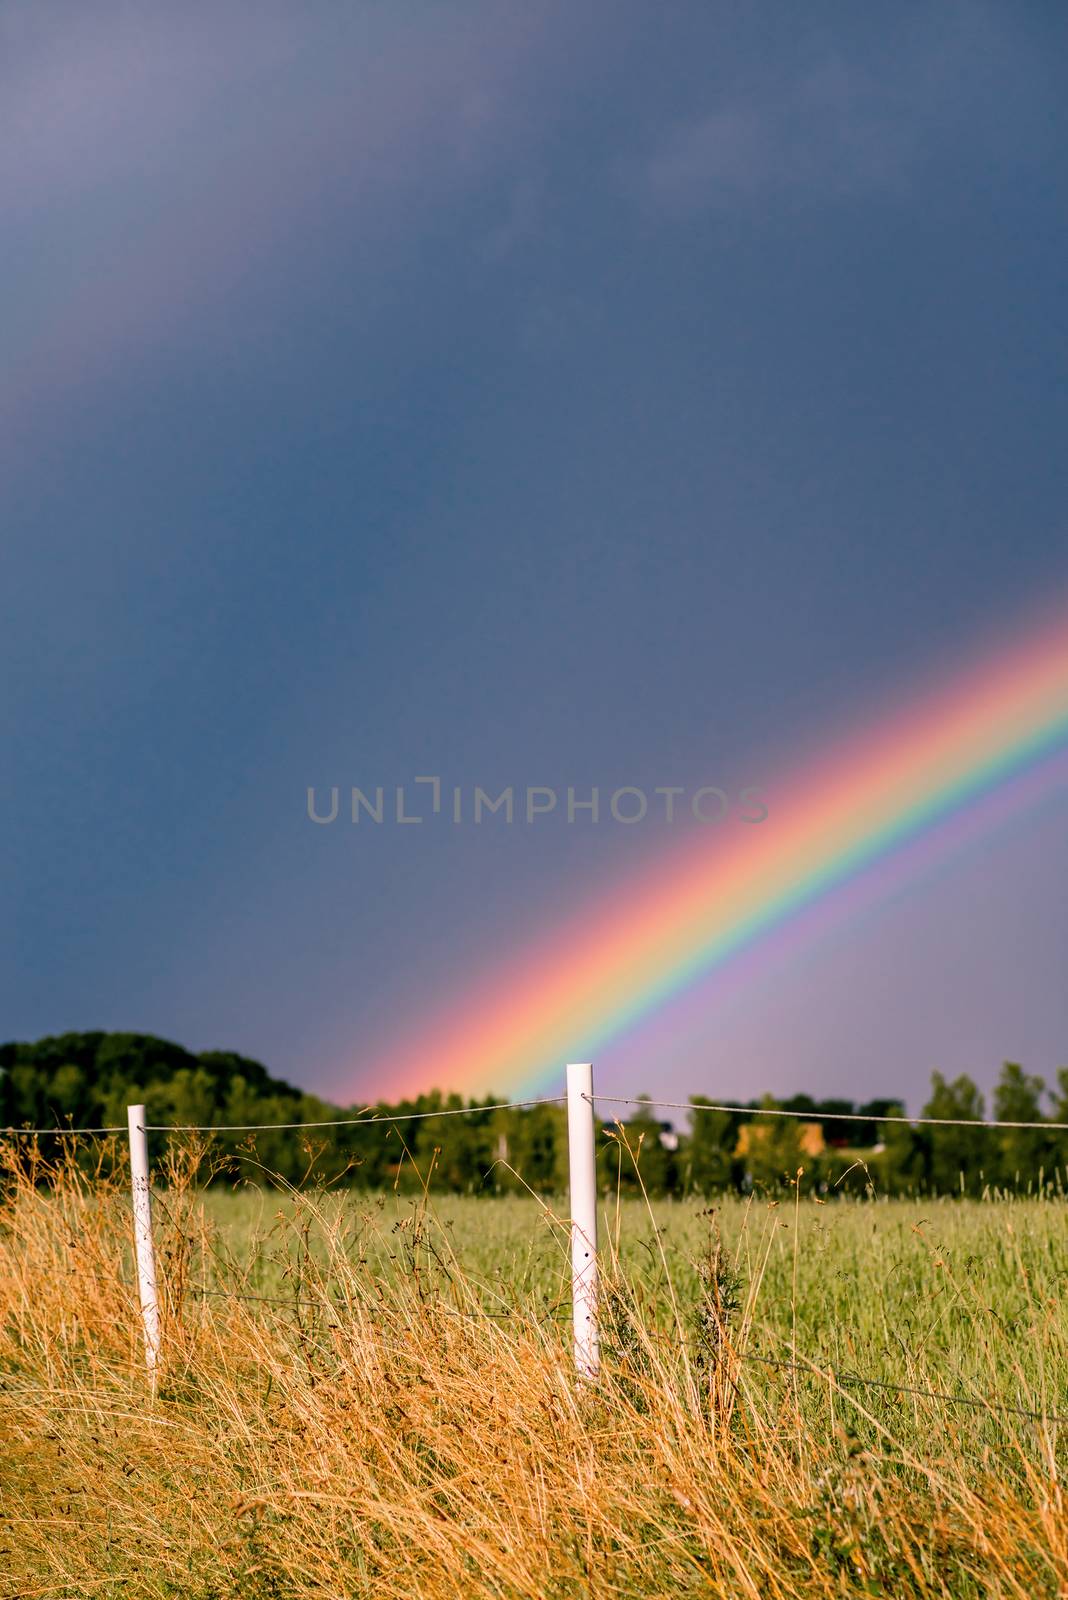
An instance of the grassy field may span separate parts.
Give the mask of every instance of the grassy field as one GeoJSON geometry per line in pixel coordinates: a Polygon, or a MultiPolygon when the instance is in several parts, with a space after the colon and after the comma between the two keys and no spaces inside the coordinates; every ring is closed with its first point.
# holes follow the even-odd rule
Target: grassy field
{"type": "Polygon", "coordinates": [[[1061,1486],[1068,1407],[1068,1215],[1061,1201],[925,1202],[806,1198],[803,1188],[715,1206],[604,1201],[604,1374],[596,1389],[576,1381],[570,1368],[565,1210],[535,1201],[191,1189],[176,1172],[156,1200],[165,1306],[165,1360],[155,1398],[145,1377],[130,1257],[128,1206],[122,1183],[66,1170],[46,1192],[12,1170],[0,1208],[0,1593],[9,1596],[481,1596],[1030,1596],[1068,1593],[1068,1543],[1061,1486]]]}

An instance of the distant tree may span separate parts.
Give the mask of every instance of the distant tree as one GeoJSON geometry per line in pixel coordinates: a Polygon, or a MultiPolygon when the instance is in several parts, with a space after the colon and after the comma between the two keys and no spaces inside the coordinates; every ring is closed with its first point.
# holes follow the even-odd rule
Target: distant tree
{"type": "Polygon", "coordinates": [[[58,1113],[61,1120],[74,1126],[87,1124],[91,1113],[92,1105],[85,1071],[81,1065],[69,1062],[57,1068],[50,1078],[47,1087],[47,1098],[49,1106],[58,1113]]]}
{"type": "MultiPolygon", "coordinates": [[[[1050,1131],[1050,1152],[1055,1175],[1062,1189],[1068,1191],[1068,1132],[1058,1131],[1050,1131]]],[[[1068,1123],[1068,1065],[1058,1069],[1056,1076],[1057,1089],[1054,1094],[1051,1120],[1060,1123],[1068,1123]]]]}
{"type": "Polygon", "coordinates": [[[885,1142],[885,1130],[880,1128],[881,1119],[889,1115],[904,1115],[904,1109],[900,1102],[884,1098],[875,1098],[856,1107],[858,1115],[872,1119],[867,1122],[855,1124],[854,1141],[861,1146],[870,1146],[878,1142],[885,1142]]]}
{"type": "Polygon", "coordinates": [[[522,1110],[509,1110],[499,1114],[499,1126],[505,1142],[504,1157],[515,1172],[515,1178],[502,1171],[498,1180],[501,1188],[520,1189],[525,1185],[540,1193],[564,1193],[568,1185],[566,1113],[561,1106],[541,1105],[522,1110]]]}
{"type": "MultiPolygon", "coordinates": [[[[393,1187],[416,1194],[432,1172],[434,1189],[467,1192],[522,1191],[563,1194],[568,1182],[566,1113],[557,1105],[492,1109],[432,1090],[406,1101],[339,1109],[269,1073],[260,1062],[232,1051],[193,1051],[146,1033],[92,1031],[0,1044],[0,1126],[125,1126],[127,1105],[143,1101],[153,1126],[153,1161],[165,1151],[168,1126],[217,1128],[212,1152],[231,1161],[235,1174],[260,1182],[272,1173],[286,1181],[322,1180],[375,1190],[393,1187]],[[438,1119],[424,1114],[447,1109],[471,1114],[438,1119]],[[221,1131],[236,1124],[250,1131],[221,1131]]],[[[880,1121],[896,1103],[885,1098],[861,1105],[862,1123],[843,1122],[853,1102],[798,1093],[783,1105],[804,1118],[761,1116],[777,1104],[769,1098],[733,1112],[712,1111],[706,1098],[694,1096],[690,1131],[674,1146],[647,1095],[617,1133],[614,1123],[598,1124],[598,1170],[601,1187],[631,1193],[713,1192],[753,1182],[777,1189],[803,1165],[810,1177],[831,1176],[826,1157],[805,1153],[804,1120],[819,1124],[826,1139],[847,1143],[833,1158],[838,1172],[879,1135],[883,1148],[864,1157],[878,1188],[891,1193],[929,1186],[951,1192],[978,1192],[983,1180],[1027,1183],[1043,1165],[1059,1165],[1068,1188],[1068,1137],[1037,1130],[918,1129],[880,1121]]],[[[995,1108],[1005,1121],[1036,1121],[1042,1081],[1007,1063],[995,1094],[995,1108]]],[[[982,1118],[982,1098],[969,1078],[948,1083],[936,1072],[926,1113],[949,1118],[982,1118]]],[[[1068,1122],[1068,1072],[1059,1072],[1055,1120],[1068,1122]]],[[[59,1142],[45,1134],[41,1147],[57,1151],[59,1142]]]]}
{"type": "MultiPolygon", "coordinates": [[[[802,1150],[800,1121],[793,1117],[758,1117],[747,1125],[746,1147],[743,1159],[745,1171],[753,1185],[774,1189],[794,1182],[799,1168],[812,1167],[812,1160],[805,1157],[802,1150]]],[[[765,1095],[759,1104],[762,1110],[778,1109],[778,1103],[771,1095],[765,1095]]]]}
{"type": "Polygon", "coordinates": [[[817,1101],[815,1109],[815,1119],[821,1126],[823,1137],[829,1145],[853,1145],[859,1142],[856,1123],[836,1120],[835,1112],[851,1117],[855,1110],[855,1103],[849,1099],[837,1098],[828,1098],[817,1101]]]}
{"type": "MultiPolygon", "coordinates": [[[[493,1169],[498,1153],[498,1131],[494,1124],[494,1114],[486,1109],[472,1111],[469,1115],[434,1119],[424,1125],[419,1135],[419,1147],[424,1152],[422,1164],[424,1173],[431,1171],[426,1152],[427,1144],[438,1151],[435,1166],[439,1180],[444,1186],[457,1192],[480,1193],[494,1191],[493,1169]]],[[[450,1095],[445,1103],[451,1109],[462,1109],[463,1101],[459,1095],[450,1095]]]]}
{"type": "Polygon", "coordinates": [[[599,1183],[604,1190],[637,1194],[643,1190],[650,1195],[662,1195],[677,1188],[678,1167],[677,1152],[667,1149],[661,1140],[662,1127],[654,1114],[650,1096],[640,1095],[638,1112],[624,1122],[606,1125],[598,1151],[599,1183]]]}
{"type": "Polygon", "coordinates": [[[53,1073],[45,1074],[26,1060],[16,1059],[7,1071],[5,1079],[7,1105],[5,1119],[10,1125],[48,1126],[60,1124],[64,1119],[62,1106],[53,1106],[50,1102],[48,1092],[53,1073]]]}
{"type": "MultiPolygon", "coordinates": [[[[996,1155],[987,1130],[950,1125],[943,1129],[930,1127],[925,1130],[927,1149],[927,1182],[938,1193],[979,1193],[987,1179],[993,1176],[992,1160],[996,1155]]],[[[984,1114],[984,1099],[972,1079],[962,1074],[949,1084],[940,1072],[934,1071],[931,1078],[931,1096],[922,1113],[928,1118],[982,1121],[984,1114]]]]}
{"type": "MultiPolygon", "coordinates": [[[[996,1137],[998,1155],[997,1168],[998,1181],[1005,1187],[1026,1189],[1030,1186],[1038,1187],[1041,1173],[1050,1175],[1057,1155],[1051,1136],[1045,1129],[1005,1129],[998,1130],[996,1137]]],[[[1041,1104],[1046,1085],[1041,1077],[1025,1073],[1019,1064],[1005,1061],[994,1095],[994,1115],[997,1120],[1040,1122],[1044,1120],[1041,1104]]]]}
{"type": "MultiPolygon", "coordinates": [[[[905,1123],[894,1121],[877,1124],[882,1150],[872,1156],[872,1171],[877,1190],[890,1194],[904,1194],[920,1190],[927,1183],[929,1160],[929,1143],[925,1137],[926,1130],[914,1128],[905,1123]]],[[[864,1110],[875,1108],[884,1116],[902,1117],[905,1113],[903,1103],[881,1100],[868,1103],[864,1110]]]]}
{"type": "MultiPolygon", "coordinates": [[[[736,1155],[740,1118],[730,1112],[699,1110],[692,1115],[690,1133],[684,1145],[682,1166],[684,1187],[704,1195],[709,1195],[737,1185],[740,1170],[736,1155]]],[[[690,1096],[690,1104],[697,1107],[710,1105],[706,1096],[690,1096]]]]}

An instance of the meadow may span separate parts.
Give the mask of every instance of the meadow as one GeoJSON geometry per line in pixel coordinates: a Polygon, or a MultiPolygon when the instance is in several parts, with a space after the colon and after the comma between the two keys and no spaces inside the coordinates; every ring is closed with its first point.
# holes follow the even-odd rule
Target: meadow
{"type": "Polygon", "coordinates": [[[576,1378],[571,1364],[565,1203],[515,1197],[398,1196],[248,1184],[199,1189],[179,1157],[161,1177],[155,1205],[164,1307],[164,1358],[155,1395],[145,1372],[123,1171],[63,1164],[45,1177],[9,1151],[0,1210],[0,1591],[4,1596],[371,1597],[764,1596],[1058,1596],[1068,1591],[1068,1544],[1061,1485],[1068,1404],[1067,1215],[1061,1198],[911,1201],[866,1194],[818,1199],[801,1182],[747,1199],[651,1203],[605,1195],[601,1222],[603,1375],[595,1387],[576,1378]]]}

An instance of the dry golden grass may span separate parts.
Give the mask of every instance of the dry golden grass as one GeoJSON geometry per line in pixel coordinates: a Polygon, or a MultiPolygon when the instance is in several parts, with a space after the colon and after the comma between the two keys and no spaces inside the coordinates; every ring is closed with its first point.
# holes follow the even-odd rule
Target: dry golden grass
{"type": "MultiPolygon", "coordinates": [[[[295,1267],[279,1285],[283,1306],[194,1293],[210,1267],[220,1283],[219,1238],[197,1194],[172,1170],[157,1216],[165,1291],[165,1362],[156,1396],[149,1395],[129,1263],[129,1213],[122,1179],[61,1164],[46,1176],[8,1152],[0,1209],[0,1591],[6,1599],[80,1597],[420,1597],[710,1596],[723,1597],[1036,1597],[1068,1594],[1068,1528],[1058,1474],[1063,1458],[1055,1423],[911,1400],[905,1429],[884,1397],[835,1380],[740,1360],[756,1333],[771,1244],[750,1240],[735,1310],[730,1265],[712,1255],[699,1301],[683,1308],[666,1289],[653,1306],[620,1274],[606,1294],[608,1360],[595,1388],[574,1378],[566,1323],[529,1313],[494,1317],[428,1210],[414,1212],[398,1270],[384,1274],[322,1197],[289,1197],[295,1267]]],[[[1046,1352],[1036,1350],[1029,1370],[1049,1371],[1046,1352]]]]}

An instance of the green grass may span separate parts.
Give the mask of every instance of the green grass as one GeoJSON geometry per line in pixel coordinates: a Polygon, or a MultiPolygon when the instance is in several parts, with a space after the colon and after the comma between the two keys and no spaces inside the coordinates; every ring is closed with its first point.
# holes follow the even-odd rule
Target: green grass
{"type": "Polygon", "coordinates": [[[603,1373],[597,1387],[576,1379],[570,1356],[567,1201],[213,1187],[159,1183],[155,1205],[165,1352],[154,1395],[146,1377],[131,1256],[128,1181],[121,1171],[90,1173],[68,1161],[43,1182],[12,1154],[0,1196],[0,1548],[0,1596],[276,1600],[291,1596],[506,1600],[672,1594],[761,1599],[1052,1600],[1068,1592],[1068,1527],[1063,1496],[1068,1416],[1068,1214],[1062,1199],[914,1200],[810,1196],[653,1203],[604,1197],[601,1220],[603,1373]]]}
{"type": "MultiPolygon", "coordinates": [[[[667,1334],[678,1321],[691,1328],[702,1296],[702,1270],[719,1247],[753,1302],[745,1353],[1006,1405],[1068,1413],[1068,1213],[1060,1200],[972,1200],[805,1199],[728,1198],[716,1203],[604,1199],[601,1217],[601,1250],[608,1273],[625,1277],[646,1320],[667,1334]]],[[[281,1192],[209,1190],[203,1202],[215,1236],[215,1253],[202,1257],[199,1282],[244,1293],[298,1298],[306,1253],[322,1263],[342,1239],[346,1256],[374,1279],[388,1283],[401,1274],[419,1274],[428,1294],[448,1295],[450,1278],[462,1277],[488,1311],[567,1319],[570,1294],[564,1200],[546,1205],[532,1199],[339,1195],[322,1201],[323,1222],[308,1227],[304,1203],[281,1192]]],[[[897,1396],[868,1389],[867,1408],[922,1437],[930,1433],[933,1408],[915,1396],[897,1396]]],[[[947,1427],[981,1430],[989,1419],[962,1406],[941,1406],[947,1427]]],[[[752,1360],[752,1381],[782,1382],[784,1371],[752,1360]]]]}

